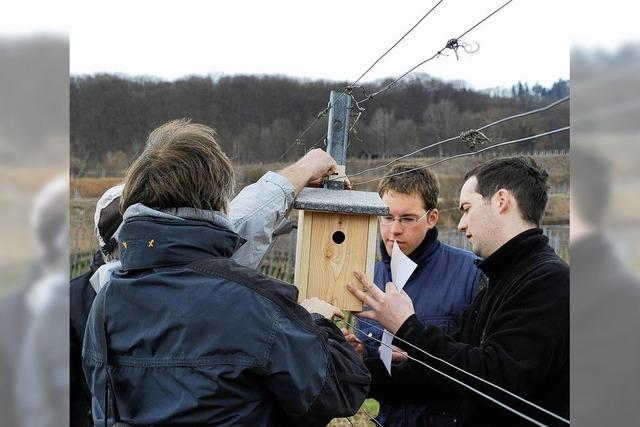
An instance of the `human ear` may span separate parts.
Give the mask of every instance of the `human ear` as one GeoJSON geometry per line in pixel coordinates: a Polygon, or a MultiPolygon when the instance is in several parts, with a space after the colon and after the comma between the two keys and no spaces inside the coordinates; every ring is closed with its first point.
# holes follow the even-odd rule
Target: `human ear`
{"type": "Polygon", "coordinates": [[[512,203],[512,195],[509,190],[503,189],[499,189],[494,196],[496,199],[498,209],[498,213],[502,214],[507,212],[510,208],[512,203]]]}
{"type": "Polygon", "coordinates": [[[439,211],[435,208],[433,208],[429,213],[427,217],[428,221],[429,228],[433,228],[436,225],[439,218],[439,211]]]}

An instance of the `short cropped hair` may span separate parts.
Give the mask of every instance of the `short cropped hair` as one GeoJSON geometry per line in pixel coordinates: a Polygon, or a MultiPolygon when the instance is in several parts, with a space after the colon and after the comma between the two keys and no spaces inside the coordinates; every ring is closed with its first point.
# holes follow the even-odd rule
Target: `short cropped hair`
{"type": "Polygon", "coordinates": [[[513,195],[517,202],[523,219],[532,224],[539,226],[545,210],[548,199],[548,173],[542,168],[530,157],[515,157],[511,158],[494,159],[477,166],[465,174],[465,181],[474,176],[478,181],[476,191],[486,200],[490,199],[497,191],[503,188],[509,190],[513,195]]]}
{"type": "Polygon", "coordinates": [[[435,175],[426,168],[422,169],[412,170],[420,167],[420,165],[407,163],[403,163],[395,166],[389,171],[388,176],[381,181],[379,185],[379,196],[383,197],[385,193],[391,191],[403,194],[418,194],[422,199],[426,210],[434,209],[436,207],[439,193],[439,184],[435,175]]]}
{"type": "Polygon", "coordinates": [[[215,131],[207,125],[192,123],[187,118],[169,122],[155,129],[149,136],[145,150],[134,162],[127,171],[120,208],[121,214],[131,205],[141,203],[149,207],[162,210],[171,208],[188,207],[209,210],[225,210],[233,194],[234,176],[231,162],[219,146],[215,131]]]}

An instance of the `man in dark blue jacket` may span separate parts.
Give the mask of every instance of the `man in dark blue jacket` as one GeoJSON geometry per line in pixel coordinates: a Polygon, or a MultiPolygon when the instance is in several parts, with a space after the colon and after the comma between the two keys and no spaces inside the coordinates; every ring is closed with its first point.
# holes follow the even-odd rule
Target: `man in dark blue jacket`
{"type": "MultiPolygon", "coordinates": [[[[403,288],[412,300],[418,318],[422,323],[437,325],[450,335],[458,326],[459,317],[472,300],[475,285],[481,276],[473,261],[477,258],[470,252],[440,243],[436,226],[439,215],[437,205],[439,186],[436,178],[427,168],[405,173],[401,172],[415,169],[416,165],[402,164],[394,167],[380,185],[379,194],[390,210],[389,216],[380,218],[382,260],[376,264],[374,282],[381,289],[385,289],[385,284],[392,281],[390,263],[393,245],[396,241],[401,251],[416,263],[417,267],[403,288]]],[[[452,402],[435,400],[425,405],[389,405],[382,402],[378,420],[385,426],[414,426],[427,420],[433,425],[440,426],[453,425],[456,414],[452,402]]],[[[365,333],[359,332],[358,337],[363,343],[367,358],[379,358],[379,343],[373,338],[381,339],[382,330],[362,321],[360,327],[365,333]]],[[[395,367],[406,360],[402,353],[394,352],[392,358],[395,367]]]]}
{"type": "Polygon", "coordinates": [[[119,421],[135,425],[326,425],[332,418],[355,414],[366,396],[370,379],[365,366],[330,319],[343,314],[337,308],[315,298],[296,304],[298,293],[294,286],[269,278],[230,259],[243,242],[226,215],[233,190],[233,168],[217,143],[213,129],[181,120],[163,125],[150,134],[148,146],[127,172],[121,206],[124,220],[119,236],[121,266],[97,295],[88,320],[83,347],[84,372],[93,395],[92,409],[97,426],[119,421]]]}

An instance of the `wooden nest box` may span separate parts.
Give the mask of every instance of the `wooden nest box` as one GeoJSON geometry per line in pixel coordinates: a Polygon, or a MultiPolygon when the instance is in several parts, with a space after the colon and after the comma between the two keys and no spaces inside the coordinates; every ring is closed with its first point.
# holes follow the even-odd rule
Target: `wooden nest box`
{"type": "Polygon", "coordinates": [[[344,310],[353,311],[362,311],[362,303],[345,288],[347,283],[358,283],[352,272],[356,270],[363,271],[369,279],[373,281],[377,236],[378,216],[388,214],[388,210],[377,193],[369,192],[315,188],[304,188],[295,200],[294,208],[299,210],[298,228],[294,282],[299,289],[299,299],[318,297],[344,310]]]}

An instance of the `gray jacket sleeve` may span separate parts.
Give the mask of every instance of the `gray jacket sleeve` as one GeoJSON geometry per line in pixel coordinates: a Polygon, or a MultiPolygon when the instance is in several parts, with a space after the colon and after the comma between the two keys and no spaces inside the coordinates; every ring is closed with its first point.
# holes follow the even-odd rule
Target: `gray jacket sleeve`
{"type": "Polygon", "coordinates": [[[231,202],[229,211],[229,217],[235,227],[235,231],[248,241],[232,256],[232,259],[242,265],[252,268],[257,268],[262,260],[273,239],[273,233],[293,204],[295,193],[295,189],[288,179],[274,172],[269,171],[255,183],[244,188],[231,202]]]}

